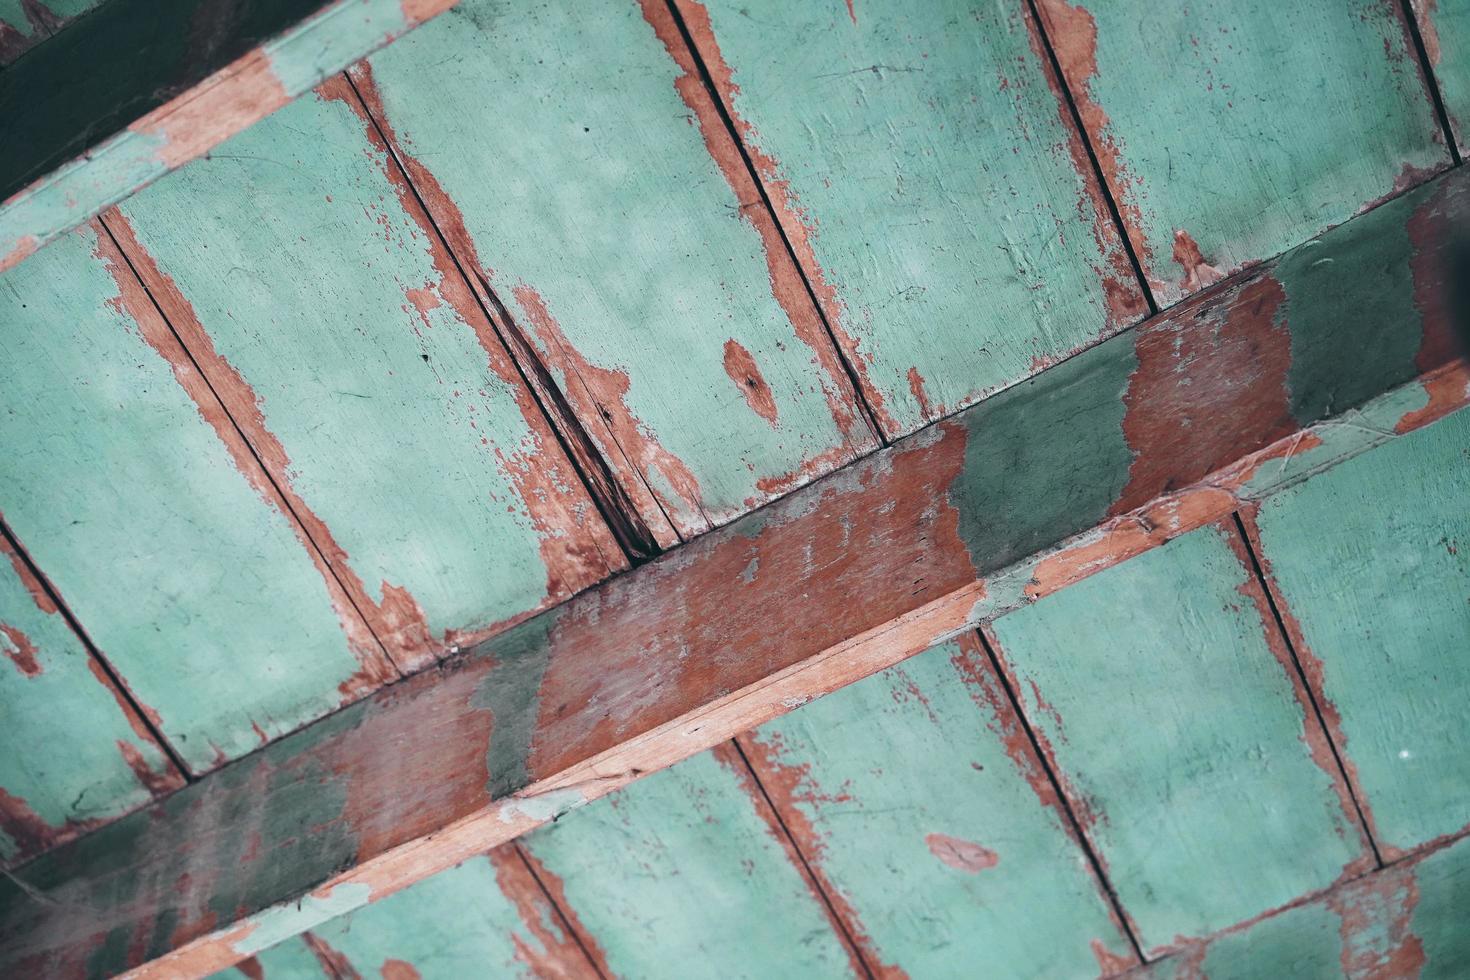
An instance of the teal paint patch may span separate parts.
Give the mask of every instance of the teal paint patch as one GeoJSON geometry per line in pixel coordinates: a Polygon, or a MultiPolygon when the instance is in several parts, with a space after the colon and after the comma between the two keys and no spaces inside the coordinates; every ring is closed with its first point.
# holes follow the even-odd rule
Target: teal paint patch
{"type": "Polygon", "coordinates": [[[323,980],[322,965],[303,938],[294,937],[253,956],[255,960],[212,974],[219,980],[312,980],[323,980]]]}
{"type": "Polygon", "coordinates": [[[0,304],[9,323],[0,336],[7,451],[0,460],[0,510],[140,701],[159,713],[162,731],[193,770],[202,771],[335,709],[344,698],[338,689],[360,670],[322,577],[287,519],[254,490],[160,356],[143,340],[104,261],[94,257],[95,235],[83,228],[0,277],[0,304]]]}
{"type": "Polygon", "coordinates": [[[750,977],[775,976],[831,977],[848,975],[849,959],[812,891],[756,808],[765,804],[749,796],[734,773],[707,751],[643,779],[522,839],[529,852],[560,880],[571,909],[603,950],[614,975],[646,977],[687,977],[693,964],[708,975],[750,977]]]}
{"type": "Polygon", "coordinates": [[[1130,959],[1129,945],[1112,922],[1100,888],[1055,807],[1044,805],[1038,794],[1051,789],[978,643],[973,636],[943,644],[870,678],[823,697],[757,729],[747,750],[789,826],[797,828],[805,853],[840,907],[848,907],[874,958],[914,977],[971,975],[981,957],[989,974],[1015,977],[1082,976],[1099,970],[1092,943],[1121,962],[1130,959]]]}
{"type": "Polygon", "coordinates": [[[1123,435],[1124,395],[1137,362],[1131,333],[1107,342],[985,402],[960,417],[968,432],[964,470],[949,495],[960,516],[960,534],[980,572],[998,569],[1103,521],[1127,483],[1132,454],[1123,435]]]}
{"type": "Polygon", "coordinates": [[[703,92],[692,78],[675,89],[682,72],[634,1],[590,5],[561,2],[530,7],[469,0],[368,60],[385,119],[405,151],[424,168],[418,182],[442,227],[467,229],[461,252],[484,274],[575,407],[592,438],[635,496],[649,526],[663,519],[644,487],[651,487],[675,527],[686,537],[719,525],[873,447],[801,283],[771,280],[786,257],[768,258],[755,222],[764,220],[755,201],[738,199],[706,145],[680,91],[703,92]],[[726,353],[731,339],[751,358],[761,379],[732,374],[726,353]],[[486,134],[497,134],[494,154],[485,153],[486,134]]]}
{"type": "Polygon", "coordinates": [[[1155,5],[1142,25],[1132,5],[1086,0],[1076,9],[1066,0],[1042,0],[1042,12],[1146,273],[1162,305],[1172,303],[1224,273],[1275,255],[1346,219],[1429,170],[1445,167],[1450,161],[1398,5],[1374,0],[1302,0],[1287,4],[1264,0],[1155,5]]]}
{"type": "Polygon", "coordinates": [[[1380,846],[1402,851],[1463,828],[1470,819],[1465,805],[1470,759],[1464,749],[1470,729],[1461,706],[1470,694],[1470,584],[1470,519],[1465,512],[1465,476],[1470,470],[1470,412],[1463,411],[1390,442],[1264,500],[1256,518],[1266,563],[1311,655],[1321,662],[1323,693],[1341,716],[1342,751],[1354,767],[1380,846]]]}
{"type": "Polygon", "coordinates": [[[492,728],[486,765],[488,794],[493,800],[509,796],[531,783],[529,759],[540,708],[539,694],[551,653],[550,636],[558,614],[552,611],[493,639],[476,650],[473,656],[487,656],[494,660],[494,665],[480,683],[473,701],[474,707],[489,710],[492,716],[492,728]]]}
{"type": "Polygon", "coordinates": [[[1145,304],[1066,108],[1054,88],[1025,5],[955,0],[917,4],[865,0],[849,14],[840,4],[716,1],[680,5],[775,199],[784,202],[786,232],[812,254],[819,299],[848,342],[892,438],[953,412],[1140,318],[1145,304]],[[699,30],[706,16],[712,35],[699,30]]]}
{"type": "Polygon", "coordinates": [[[1470,90],[1470,3],[1465,0],[1411,0],[1455,140],[1463,155],[1470,146],[1470,90]]]}
{"type": "Polygon", "coordinates": [[[998,619],[992,627],[1016,680],[1021,706],[1050,750],[1146,952],[1191,936],[1203,936],[1330,884],[1361,856],[1357,827],[1347,825],[1332,779],[1314,764],[1304,740],[1304,714],[1286,670],[1268,647],[1267,628],[1247,591],[1254,581],[1220,527],[1209,525],[998,619]]]}
{"type": "Polygon", "coordinates": [[[1470,975],[1470,931],[1465,928],[1465,895],[1470,892],[1470,839],[1462,839],[1452,845],[1429,855],[1416,866],[1417,901],[1409,921],[1409,929],[1422,945],[1426,958],[1420,980],[1454,980],[1470,975]]]}
{"type": "Polygon", "coordinates": [[[293,937],[349,914],[367,905],[371,897],[371,887],[361,883],[347,883],[334,886],[325,896],[309,894],[298,900],[282,905],[276,905],[251,917],[251,930],[247,936],[231,945],[234,950],[243,955],[257,955],[293,937]]]}

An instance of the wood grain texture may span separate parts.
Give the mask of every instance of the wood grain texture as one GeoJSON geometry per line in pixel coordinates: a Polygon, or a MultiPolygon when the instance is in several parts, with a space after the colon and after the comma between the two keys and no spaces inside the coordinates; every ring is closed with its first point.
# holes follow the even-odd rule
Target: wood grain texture
{"type": "Polygon", "coordinates": [[[1470,4],[1462,0],[1412,0],[1412,7],[1454,137],[1463,157],[1470,148],[1470,73],[1470,4]]]}
{"type": "Polygon", "coordinates": [[[353,77],[392,135],[430,212],[476,276],[488,304],[503,304],[509,326],[527,338],[662,544],[707,530],[854,458],[876,445],[837,355],[732,143],[719,122],[666,9],[657,1],[601,4],[590,10],[565,2],[518,9],[472,0],[423,33],[406,38],[353,69],[353,77]]]}
{"type": "Polygon", "coordinates": [[[1117,972],[1136,962],[1102,892],[977,638],[972,632],[779,718],[740,739],[758,776],[877,975],[888,977],[958,976],[969,972],[980,957],[996,976],[1066,976],[1117,972]]]}
{"type": "Polygon", "coordinates": [[[1146,951],[1158,951],[1284,904],[1372,861],[1332,760],[1252,573],[1235,550],[1243,546],[1229,525],[1203,528],[999,619],[990,628],[1024,711],[1053,762],[1146,951]],[[1207,887],[1195,876],[1207,868],[1207,887]]]}
{"type": "Polygon", "coordinates": [[[753,160],[782,223],[887,435],[896,437],[972,403],[1143,317],[1145,301],[1025,4],[864,2],[850,14],[839,4],[679,0],[678,7],[753,160]]]}
{"type": "Polygon", "coordinates": [[[40,583],[4,539],[0,538],[0,629],[0,716],[6,731],[6,751],[0,754],[0,866],[11,866],[146,803],[156,795],[182,786],[183,779],[121,692],[89,654],[40,583]]]}
{"type": "Polygon", "coordinates": [[[496,334],[403,180],[346,80],[339,77],[147,189],[105,218],[196,361],[397,664],[409,669],[586,588],[627,564],[496,334]]]}
{"type": "Polygon", "coordinates": [[[204,771],[314,719],[394,675],[393,669],[252,462],[199,377],[107,238],[90,226],[73,233],[0,278],[0,299],[8,326],[0,337],[7,453],[0,457],[0,511],[136,696],[192,770],[204,771]]]}
{"type": "Polygon", "coordinates": [[[1399,4],[1370,0],[1310,0],[1288,4],[1254,0],[1160,6],[1143,16],[1130,5],[1084,0],[1038,0],[1041,16],[1138,256],[1160,305],[1170,304],[1227,274],[1293,247],[1400,189],[1412,186],[1450,162],[1399,4]]]}
{"type": "Polygon", "coordinates": [[[527,852],[559,882],[558,889],[604,955],[611,976],[684,977],[692,974],[739,977],[790,975],[833,977],[857,973],[809,883],[788,852],[766,804],[740,784],[749,774],[728,742],[577,811],[523,839],[527,852]]]}
{"type": "Polygon", "coordinates": [[[1392,856],[1470,825],[1470,761],[1465,750],[1470,731],[1462,706],[1470,691],[1470,666],[1463,655],[1470,646],[1470,522],[1465,509],[1465,477],[1470,471],[1470,413],[1461,412],[1309,479],[1262,502],[1256,518],[1262,558],[1288,617],[1300,658],[1310,665],[1338,744],[1350,766],[1381,851],[1392,856]]]}
{"type": "Polygon", "coordinates": [[[255,958],[256,976],[249,964],[214,975],[219,979],[245,977],[254,980],[318,980],[322,977],[382,977],[386,980],[451,980],[473,976],[558,980],[597,977],[593,965],[566,930],[565,925],[513,845],[505,845],[396,894],[259,953],[255,958]]]}

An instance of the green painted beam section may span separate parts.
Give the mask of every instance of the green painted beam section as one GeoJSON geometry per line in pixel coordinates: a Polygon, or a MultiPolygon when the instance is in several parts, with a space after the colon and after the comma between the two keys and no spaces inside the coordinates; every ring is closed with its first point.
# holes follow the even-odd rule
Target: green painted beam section
{"type": "Polygon", "coordinates": [[[1411,0],[1424,44],[1456,143],[1463,156],[1470,147],[1470,3],[1465,0],[1411,0]]]}
{"type": "Polygon", "coordinates": [[[1463,411],[1360,456],[1264,500],[1256,517],[1264,561],[1298,635],[1298,654],[1314,665],[1330,716],[1337,718],[1337,741],[1354,775],[1380,849],[1397,854],[1465,828],[1470,819],[1466,787],[1470,785],[1470,725],[1463,710],[1470,690],[1470,517],[1465,508],[1466,477],[1470,472],[1470,412],[1463,411]]]}
{"type": "Polygon", "coordinates": [[[1039,0],[1042,18],[1147,278],[1161,306],[1172,303],[1228,273],[1284,251],[1451,163],[1400,5],[1374,0],[1217,0],[1211,3],[1154,5],[1144,14],[1133,5],[1099,0],[1039,0]]]}
{"type": "Polygon", "coordinates": [[[334,710],[351,691],[389,676],[380,650],[351,648],[347,633],[359,631],[284,513],[238,464],[207,415],[218,409],[194,402],[185,387],[198,379],[160,354],[170,340],[124,263],[89,226],[72,233],[0,277],[0,359],[4,380],[0,387],[7,450],[0,458],[0,512],[141,703],[156,714],[161,730],[192,769],[203,771],[334,710]]]}
{"type": "Polygon", "coordinates": [[[680,0],[678,5],[799,254],[889,436],[898,436],[963,407],[1143,317],[1146,303],[1026,4],[961,0],[916,4],[893,0],[842,4],[680,0]]]}
{"type": "Polygon", "coordinates": [[[319,980],[323,977],[381,977],[385,980],[450,980],[482,976],[530,978],[594,978],[596,972],[515,850],[509,844],[485,856],[478,857],[264,951],[240,966],[214,975],[219,980],[319,980]]]}
{"type": "Polygon", "coordinates": [[[1328,896],[1221,935],[1202,945],[1159,961],[1140,974],[1154,980],[1253,980],[1260,977],[1307,978],[1345,977],[1351,980],[1383,980],[1412,977],[1421,980],[1456,980],[1470,974],[1470,931],[1465,928],[1465,895],[1470,886],[1470,840],[1464,839],[1424,857],[1380,871],[1334,891],[1328,896]]]}
{"type": "Polygon", "coordinates": [[[192,354],[397,663],[411,667],[590,586],[626,562],[498,337],[397,171],[351,88],[339,77],[136,195],[118,210],[126,221],[115,230],[192,354]]]}
{"type": "Polygon", "coordinates": [[[1208,934],[1330,884],[1365,860],[1367,845],[1330,768],[1333,762],[1282,648],[1254,575],[1236,551],[1243,546],[1229,525],[1202,528],[997,620],[992,627],[1025,713],[1050,753],[1146,952],[1208,934]]]}
{"type": "Polygon", "coordinates": [[[56,32],[68,26],[70,21],[106,1],[104,0],[0,0],[0,67],[8,66],[23,54],[54,36],[56,32]]]}
{"type": "Polygon", "coordinates": [[[1136,962],[1080,846],[979,642],[971,633],[800,708],[742,738],[756,771],[873,967],[886,976],[940,977],[969,975],[982,960],[989,975],[1013,977],[1078,976],[1124,968],[1136,962]]]}
{"type": "Polygon", "coordinates": [[[660,0],[647,0],[645,13],[634,0],[588,6],[564,0],[531,8],[468,0],[431,25],[382,51],[353,73],[394,134],[431,213],[545,363],[651,529],[671,525],[686,537],[722,523],[875,447],[837,355],[726,133],[706,126],[714,106],[686,63],[688,56],[660,0]]]}
{"type": "Polygon", "coordinates": [[[0,754],[0,866],[12,865],[151,800],[155,793],[181,786],[182,778],[103,671],[99,669],[39,583],[0,539],[0,550],[9,561],[0,561],[0,723],[6,734],[6,751],[0,754]]]}
{"type": "Polygon", "coordinates": [[[523,839],[524,847],[559,883],[570,913],[582,924],[613,976],[683,978],[693,973],[726,977],[845,977],[856,971],[807,879],[785,846],[768,808],[752,785],[739,757],[728,744],[641,780],[604,799],[568,814],[523,839]]]}

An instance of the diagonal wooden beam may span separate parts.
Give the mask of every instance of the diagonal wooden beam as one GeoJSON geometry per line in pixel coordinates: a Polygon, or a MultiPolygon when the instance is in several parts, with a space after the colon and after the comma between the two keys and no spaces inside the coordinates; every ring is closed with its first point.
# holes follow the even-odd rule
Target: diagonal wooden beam
{"type": "Polygon", "coordinates": [[[5,119],[6,156],[0,167],[0,270],[10,267],[50,240],[249,126],[326,78],[453,5],[457,0],[111,0],[35,47],[0,74],[0,119],[5,119]]]}
{"type": "Polygon", "coordinates": [[[139,976],[206,973],[519,834],[543,821],[1075,580],[1233,511],[1241,504],[1470,403],[1470,368],[1455,358],[1444,301],[1454,228],[1470,217],[1470,179],[1454,171],[972,408],[229,765],[152,806],[33,860],[0,885],[0,972],[65,976],[140,968],[139,976]]]}

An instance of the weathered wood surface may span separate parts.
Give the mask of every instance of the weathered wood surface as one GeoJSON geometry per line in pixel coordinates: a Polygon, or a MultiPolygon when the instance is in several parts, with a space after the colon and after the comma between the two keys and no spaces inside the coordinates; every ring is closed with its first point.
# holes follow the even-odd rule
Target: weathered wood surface
{"type": "Polygon", "coordinates": [[[1262,913],[1373,865],[1373,857],[1350,796],[1232,523],[1199,529],[998,620],[989,628],[1016,694],[1101,860],[1147,954],[1262,913]]]}
{"type": "Polygon", "coordinates": [[[392,161],[348,82],[339,76],[103,216],[171,324],[394,661],[405,671],[570,596],[627,564],[497,335],[392,161]]]}
{"type": "Polygon", "coordinates": [[[1137,962],[1126,938],[1110,918],[1109,903],[978,639],[972,632],[794,711],[739,739],[752,766],[875,975],[894,978],[965,975],[982,955],[987,971],[999,976],[1067,976],[1118,972],[1137,962]]]}
{"type": "Polygon", "coordinates": [[[4,0],[0,5],[0,67],[8,66],[23,54],[52,37],[76,18],[104,2],[106,0],[4,0]]]}
{"type": "MultiPolygon", "coordinates": [[[[283,106],[324,79],[451,5],[455,0],[109,0],[0,73],[0,118],[5,120],[6,157],[0,168],[0,271],[9,268],[52,239],[283,106]]],[[[52,7],[79,8],[78,0],[41,1],[52,7]]],[[[37,0],[21,0],[22,9],[39,10],[37,0]]]]}
{"type": "Polygon", "coordinates": [[[298,923],[367,901],[561,810],[761,722],[813,695],[891,664],[987,615],[1025,602],[1236,507],[1236,493],[1303,474],[1466,404],[1465,375],[1448,370],[1396,392],[1373,410],[1387,414],[1386,428],[1331,424],[1300,432],[1298,422],[1348,409],[1449,357],[1435,339],[1447,223],[1462,209],[1459,173],[1324,236],[1321,241],[1098,347],[741,520],[390,688],[181,791],[156,809],[125,819],[30,863],[23,875],[62,904],[34,904],[9,882],[0,886],[8,929],[0,949],[0,965],[82,972],[92,952],[115,969],[193,942],[183,957],[245,956],[256,949],[249,935],[285,918],[298,923]],[[1269,298],[1300,281],[1302,266],[1335,279],[1343,316],[1322,316],[1269,298]],[[1407,235],[1415,247],[1372,267],[1358,259],[1384,234],[1407,235]],[[1331,337],[1370,336],[1370,327],[1396,356],[1364,358],[1331,337]],[[1192,440],[1147,414],[1160,401],[1212,438],[1192,440]],[[1064,552],[1011,564],[1087,530],[1064,552]],[[1236,411],[1242,400],[1281,407],[1265,413],[1236,411]],[[1237,423],[1225,436],[1207,423],[1228,415],[1237,423]],[[300,906],[275,905],[314,889],[316,897],[300,906]],[[259,828],[259,846],[241,848],[250,827],[259,828]],[[1308,264],[1307,255],[1343,261],[1308,264]]]}
{"type": "Polygon", "coordinates": [[[1136,6],[1092,0],[1037,0],[1041,17],[1141,265],[1161,306],[1170,304],[1229,273],[1284,251],[1451,163],[1400,4],[1372,0],[1218,0],[1209,4],[1154,4],[1143,17],[1136,6]]]}
{"type": "Polygon", "coordinates": [[[509,843],[426,880],[391,897],[266,950],[235,968],[217,975],[218,980],[279,980],[366,977],[382,977],[386,980],[450,980],[482,976],[531,978],[597,978],[597,973],[515,845],[509,843]]]}
{"type": "Polygon", "coordinates": [[[1470,826],[1470,729],[1464,710],[1470,687],[1470,521],[1466,507],[1467,478],[1470,474],[1470,414],[1461,412],[1264,500],[1255,518],[1263,564],[1276,591],[1299,657],[1310,672],[1338,747],[1356,784],[1380,850],[1387,858],[1470,826]]]}
{"type": "Polygon", "coordinates": [[[1456,144],[1462,156],[1470,149],[1470,86],[1470,3],[1465,0],[1411,0],[1420,34],[1456,144]]]}
{"type": "Polygon", "coordinates": [[[492,309],[503,305],[505,327],[525,339],[519,356],[545,366],[660,545],[705,531],[867,452],[876,444],[839,357],[705,88],[662,0],[584,5],[565,2],[516,9],[470,0],[442,19],[353,68],[352,76],[401,154],[415,186],[492,309]]]}
{"type": "Polygon", "coordinates": [[[313,720],[397,673],[285,508],[106,234],[89,225],[68,235],[0,278],[0,372],[6,452],[0,455],[0,512],[42,572],[50,579],[129,689],[192,771],[203,771],[313,720]]]}
{"type": "Polygon", "coordinates": [[[773,976],[836,977],[862,975],[775,817],[733,745],[726,743],[642,780],[525,837],[521,843],[538,868],[543,870],[583,931],[584,940],[609,976],[682,978],[695,974],[752,978],[773,976]]]}
{"type": "Polygon", "coordinates": [[[890,438],[951,413],[1143,317],[1145,300],[1027,6],[955,0],[940,3],[864,2],[859,5],[680,0],[678,8],[749,153],[827,317],[863,382],[864,393],[890,438]]]}
{"type": "Polygon", "coordinates": [[[1159,980],[1251,980],[1262,977],[1341,977],[1357,980],[1416,978],[1420,980],[1455,980],[1470,974],[1470,932],[1465,927],[1465,894],[1470,888],[1470,841],[1462,838],[1456,843],[1372,874],[1333,890],[1326,896],[1256,922],[1248,923],[1149,966],[1137,975],[1159,980]]]}
{"type": "Polygon", "coordinates": [[[180,787],[184,778],[165,754],[134,709],[68,625],[48,592],[4,538],[0,542],[0,635],[0,720],[5,732],[5,751],[0,754],[0,866],[11,866],[146,803],[156,795],[180,787]]]}

